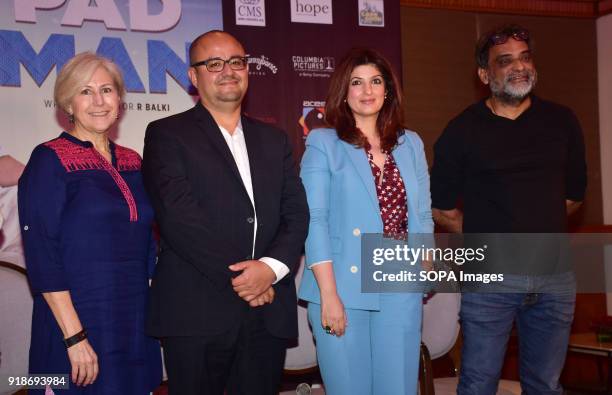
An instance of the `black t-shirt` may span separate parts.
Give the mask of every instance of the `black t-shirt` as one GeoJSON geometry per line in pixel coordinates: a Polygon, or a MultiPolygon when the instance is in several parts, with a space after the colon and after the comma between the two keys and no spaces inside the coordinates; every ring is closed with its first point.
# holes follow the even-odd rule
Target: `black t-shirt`
{"type": "Polygon", "coordinates": [[[464,222],[463,231],[467,233],[486,233],[566,232],[567,228],[565,200],[583,201],[586,185],[586,167],[582,132],[578,121],[570,109],[532,96],[532,105],[515,120],[497,116],[486,106],[484,100],[472,105],[449,123],[434,146],[434,162],[431,175],[432,207],[447,210],[455,208],[459,199],[463,199],[464,222]]]}

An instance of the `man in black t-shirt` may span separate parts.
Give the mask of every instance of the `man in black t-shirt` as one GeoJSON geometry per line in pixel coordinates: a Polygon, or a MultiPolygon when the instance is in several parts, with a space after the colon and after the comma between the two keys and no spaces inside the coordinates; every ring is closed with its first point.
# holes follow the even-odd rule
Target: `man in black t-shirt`
{"type": "MultiPolygon", "coordinates": [[[[434,146],[434,162],[431,178],[433,215],[436,222],[451,232],[462,233],[563,233],[567,231],[567,215],[575,211],[583,200],[586,187],[586,169],[583,138],[580,126],[572,111],[560,105],[540,99],[531,94],[537,80],[537,74],[532,58],[532,42],[528,31],[520,26],[510,25],[498,28],[482,36],[477,43],[476,54],[479,79],[490,88],[491,96],[472,105],[450,122],[434,146]],[[457,208],[458,200],[463,200],[463,211],[457,208]]],[[[519,335],[520,376],[523,394],[562,394],[559,378],[564,363],[575,304],[575,282],[572,272],[556,273],[545,276],[509,274],[503,281],[513,292],[501,293],[463,292],[461,314],[463,337],[461,373],[457,393],[461,395],[491,395],[496,393],[509,334],[515,319],[519,335]],[[549,292],[545,285],[553,284],[556,292],[549,292]]]]}

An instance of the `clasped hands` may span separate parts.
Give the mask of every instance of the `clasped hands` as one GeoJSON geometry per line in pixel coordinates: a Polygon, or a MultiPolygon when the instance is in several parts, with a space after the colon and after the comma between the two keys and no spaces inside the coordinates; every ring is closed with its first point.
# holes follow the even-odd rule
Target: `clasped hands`
{"type": "Polygon", "coordinates": [[[252,307],[257,307],[273,301],[275,294],[272,284],[276,279],[276,275],[270,267],[262,261],[254,260],[247,260],[229,266],[230,270],[236,272],[243,272],[231,280],[234,291],[252,307]]]}

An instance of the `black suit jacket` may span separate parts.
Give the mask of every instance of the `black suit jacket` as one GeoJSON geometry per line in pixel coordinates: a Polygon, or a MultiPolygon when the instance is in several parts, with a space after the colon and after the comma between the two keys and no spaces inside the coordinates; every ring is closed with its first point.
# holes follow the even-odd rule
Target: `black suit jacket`
{"type": "MultiPolygon", "coordinates": [[[[306,237],[309,219],[305,193],[295,165],[287,135],[282,131],[243,116],[242,123],[249,159],[258,225],[255,248],[255,256],[251,258],[255,212],[230,151],[216,123],[208,111],[199,103],[188,111],[149,123],[146,133],[142,168],[145,185],[154,208],[161,236],[159,258],[152,283],[148,311],[147,330],[150,335],[159,337],[208,335],[220,333],[240,323],[244,315],[251,307],[234,292],[230,279],[238,274],[229,270],[227,266],[240,261],[267,256],[277,259],[287,265],[292,272],[296,267],[306,237]]],[[[262,306],[266,327],[271,334],[286,338],[297,337],[297,321],[296,298],[293,276],[287,275],[273,287],[276,293],[273,303],[262,306]]]]}

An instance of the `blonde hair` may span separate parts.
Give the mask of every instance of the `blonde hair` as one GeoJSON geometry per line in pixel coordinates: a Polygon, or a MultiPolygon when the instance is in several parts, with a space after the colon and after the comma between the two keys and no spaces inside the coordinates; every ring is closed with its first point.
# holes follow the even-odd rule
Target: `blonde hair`
{"type": "Polygon", "coordinates": [[[54,90],[54,99],[57,105],[68,113],[68,108],[74,97],[79,93],[80,89],[90,81],[93,75],[99,67],[103,67],[110,75],[121,99],[122,99],[125,93],[125,87],[121,71],[115,63],[108,59],[97,55],[91,52],[82,52],[70,59],[61,70],[56,79],[54,90]]]}

